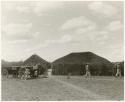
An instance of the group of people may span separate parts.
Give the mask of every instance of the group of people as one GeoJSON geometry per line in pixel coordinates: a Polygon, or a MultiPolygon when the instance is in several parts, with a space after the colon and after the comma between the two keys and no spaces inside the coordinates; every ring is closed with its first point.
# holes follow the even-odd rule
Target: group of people
{"type": "Polygon", "coordinates": [[[26,69],[24,68],[23,68],[19,70],[19,75],[17,76],[21,79],[27,80],[30,76],[30,71],[27,67],[26,69]]]}
{"type": "Polygon", "coordinates": [[[34,78],[38,77],[38,69],[34,69],[24,68],[26,69],[21,69],[23,70],[19,72],[19,78],[22,79],[26,80],[30,78],[31,78],[35,77],[34,78]]]}

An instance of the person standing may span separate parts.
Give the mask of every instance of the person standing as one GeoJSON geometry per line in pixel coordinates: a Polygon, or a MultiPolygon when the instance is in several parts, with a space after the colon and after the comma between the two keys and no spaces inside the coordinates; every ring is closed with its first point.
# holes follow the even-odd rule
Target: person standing
{"type": "Polygon", "coordinates": [[[114,76],[118,77],[121,77],[121,73],[120,64],[119,62],[116,66],[116,75],[114,76]]]}
{"type": "Polygon", "coordinates": [[[91,77],[90,68],[89,69],[90,65],[88,62],[85,66],[85,70],[86,72],[85,77],[91,77]]]}
{"type": "Polygon", "coordinates": [[[26,81],[28,79],[30,72],[30,71],[27,67],[25,70],[25,77],[24,77],[26,81]]]}
{"type": "Polygon", "coordinates": [[[35,78],[38,77],[38,70],[35,70],[34,75],[35,78]]]}

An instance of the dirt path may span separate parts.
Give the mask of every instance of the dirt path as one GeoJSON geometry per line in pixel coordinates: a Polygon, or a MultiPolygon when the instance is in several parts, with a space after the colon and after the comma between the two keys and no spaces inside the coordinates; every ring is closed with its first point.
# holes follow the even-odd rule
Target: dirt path
{"type": "Polygon", "coordinates": [[[40,79],[28,80],[10,79],[6,79],[2,81],[2,100],[5,101],[62,101],[60,100],[64,101],[85,100],[99,100],[92,97],[90,96],[92,95],[87,94],[74,86],[64,82],[58,81],[55,79],[50,78],[46,78],[44,79],[40,79]]]}
{"type": "Polygon", "coordinates": [[[8,78],[2,79],[2,100],[5,101],[85,101],[90,100],[88,101],[95,100],[123,100],[124,96],[124,81],[119,79],[117,81],[113,81],[105,78],[103,78],[107,80],[99,79],[84,79],[81,77],[76,77],[78,76],[73,77],[69,80],[65,77],[67,76],[56,76],[48,78],[43,78],[28,80],[23,80],[12,78],[8,78]]]}
{"type": "Polygon", "coordinates": [[[83,95],[86,95],[91,97],[92,99],[97,100],[102,100],[109,99],[107,97],[97,94],[87,89],[83,88],[77,86],[64,81],[60,80],[55,77],[51,77],[51,78],[59,83],[63,84],[67,87],[69,87],[75,89],[77,91],[79,91],[83,93],[83,95]]]}
{"type": "Polygon", "coordinates": [[[75,85],[77,87],[82,89],[80,89],[81,91],[83,88],[83,93],[85,89],[88,94],[89,96],[89,94],[92,95],[93,98],[95,95],[97,100],[101,98],[105,100],[123,100],[124,98],[124,79],[123,77],[121,78],[108,77],[100,76],[102,77],[94,76],[91,78],[85,78],[82,76],[71,76],[70,80],[69,78],[68,80],[66,76],[52,76],[56,78],[53,79],[59,79],[57,80],[65,82],[71,85],[75,85]],[[99,97],[99,98],[96,97],[100,96],[99,97]]]}

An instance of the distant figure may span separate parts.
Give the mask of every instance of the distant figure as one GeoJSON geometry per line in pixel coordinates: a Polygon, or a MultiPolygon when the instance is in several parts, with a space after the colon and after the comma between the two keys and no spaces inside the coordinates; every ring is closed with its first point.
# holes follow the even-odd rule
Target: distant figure
{"type": "Polygon", "coordinates": [[[48,72],[48,77],[51,77],[52,73],[52,69],[48,69],[47,74],[48,72]]]}
{"type": "Polygon", "coordinates": [[[34,77],[38,77],[38,72],[39,71],[35,70],[34,75],[34,77]]]}
{"type": "Polygon", "coordinates": [[[89,68],[90,66],[88,62],[85,66],[85,70],[86,72],[85,77],[91,77],[91,74],[89,68]]]}
{"type": "Polygon", "coordinates": [[[120,63],[116,65],[116,75],[114,76],[118,77],[121,77],[121,74],[120,63]]]}

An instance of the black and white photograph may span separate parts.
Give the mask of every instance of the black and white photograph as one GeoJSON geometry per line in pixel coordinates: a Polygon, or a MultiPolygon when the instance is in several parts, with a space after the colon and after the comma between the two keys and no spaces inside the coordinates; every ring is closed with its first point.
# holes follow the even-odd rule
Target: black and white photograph
{"type": "Polygon", "coordinates": [[[124,1],[83,1],[61,1],[53,1],[39,0],[35,1],[31,0],[26,1],[22,0],[1,0],[1,66],[1,100],[4,101],[124,101],[124,1]]]}

